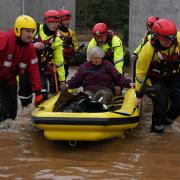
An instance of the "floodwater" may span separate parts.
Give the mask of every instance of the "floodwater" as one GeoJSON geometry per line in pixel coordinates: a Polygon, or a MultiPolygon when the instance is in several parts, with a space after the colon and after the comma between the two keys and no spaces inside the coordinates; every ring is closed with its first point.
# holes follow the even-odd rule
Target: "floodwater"
{"type": "Polygon", "coordinates": [[[153,134],[149,133],[149,128],[151,121],[151,103],[149,99],[145,98],[142,111],[142,114],[139,126],[130,132],[126,133],[122,137],[98,142],[79,142],[75,147],[70,146],[68,142],[53,141],[49,141],[43,136],[43,132],[32,126],[30,113],[33,107],[31,106],[23,110],[19,106],[18,116],[16,121],[7,120],[0,124],[0,179],[15,180],[79,180],[83,179],[92,180],[100,179],[107,180],[137,180],[141,179],[164,180],[176,180],[180,179],[180,118],[171,126],[166,128],[165,133],[161,135],[153,134]]]}

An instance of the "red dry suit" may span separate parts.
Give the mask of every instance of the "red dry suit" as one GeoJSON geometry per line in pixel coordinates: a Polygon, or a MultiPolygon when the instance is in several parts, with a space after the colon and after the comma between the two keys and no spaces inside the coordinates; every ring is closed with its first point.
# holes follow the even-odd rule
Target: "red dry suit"
{"type": "MultiPolygon", "coordinates": [[[[10,118],[11,119],[15,119],[17,114],[17,83],[16,76],[19,75],[23,74],[28,71],[30,81],[31,81],[32,86],[32,90],[36,93],[40,92],[41,86],[39,70],[38,66],[38,62],[34,48],[33,44],[31,43],[24,43],[20,38],[16,36],[13,30],[9,30],[8,32],[0,32],[0,122],[10,118]]],[[[26,91],[25,89],[22,91],[26,91]]]]}
{"type": "Polygon", "coordinates": [[[9,30],[8,32],[0,32],[0,81],[4,82],[8,85],[17,85],[16,76],[17,75],[23,74],[26,70],[29,74],[30,79],[32,86],[32,90],[35,91],[39,91],[41,88],[40,77],[39,73],[38,62],[34,48],[33,44],[31,43],[18,44],[16,36],[13,30],[9,30]]]}

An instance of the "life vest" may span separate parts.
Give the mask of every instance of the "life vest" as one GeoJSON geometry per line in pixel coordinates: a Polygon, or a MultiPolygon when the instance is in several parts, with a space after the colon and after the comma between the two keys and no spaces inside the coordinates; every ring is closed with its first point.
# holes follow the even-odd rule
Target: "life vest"
{"type": "Polygon", "coordinates": [[[43,50],[36,50],[36,55],[37,53],[38,60],[41,66],[43,64],[47,64],[51,61],[52,57],[53,50],[52,48],[52,44],[55,40],[56,36],[56,33],[51,37],[43,41],[41,37],[39,27],[34,38],[34,43],[36,42],[40,42],[44,43],[45,47],[43,50]]]}
{"type": "Polygon", "coordinates": [[[168,77],[178,73],[180,73],[180,59],[179,55],[180,55],[179,49],[177,45],[174,45],[173,53],[174,51],[174,53],[170,55],[170,48],[168,54],[168,55],[160,51],[154,51],[154,53],[151,61],[150,68],[147,76],[156,81],[168,76],[168,77]],[[158,60],[156,60],[154,59],[155,55],[156,54],[157,54],[158,60]]]}
{"type": "Polygon", "coordinates": [[[105,59],[111,62],[112,64],[113,62],[113,57],[114,59],[113,55],[114,57],[114,51],[112,47],[112,41],[113,35],[110,31],[110,33],[108,32],[107,38],[107,42],[109,46],[109,48],[107,52],[105,52],[105,54],[104,59],[105,59]]]}
{"type": "MultiPolygon", "coordinates": [[[[104,59],[105,59],[109,61],[113,64],[114,64],[113,61],[113,57],[114,59],[113,54],[114,56],[114,51],[112,47],[112,39],[114,34],[115,36],[115,33],[113,32],[114,31],[108,30],[107,34],[107,38],[106,42],[109,46],[109,48],[105,53],[104,59]]],[[[98,42],[95,38],[95,40],[98,46],[98,42]]]]}
{"type": "Polygon", "coordinates": [[[113,62],[114,56],[114,51],[112,45],[112,41],[113,37],[115,34],[115,32],[111,30],[108,30],[107,33],[107,38],[106,42],[109,46],[109,48],[105,53],[104,59],[108,60],[109,61],[113,64],[114,64],[114,60],[113,62]]]}
{"type": "Polygon", "coordinates": [[[149,38],[148,36],[152,34],[148,31],[144,38],[142,45],[142,47],[148,42],[149,38]]]}
{"type": "Polygon", "coordinates": [[[41,93],[45,93],[49,92],[49,90],[47,84],[47,80],[54,79],[54,73],[52,64],[50,64],[50,63],[52,59],[52,52],[53,54],[52,44],[56,37],[56,34],[52,36],[53,37],[47,39],[43,41],[40,35],[40,31],[38,31],[34,39],[35,42],[43,42],[45,46],[46,47],[42,50],[36,50],[36,53],[38,58],[40,73],[42,86],[41,89],[41,93]]]}
{"type": "Polygon", "coordinates": [[[75,54],[73,40],[72,42],[72,37],[68,29],[67,36],[62,34],[61,32],[58,32],[59,37],[62,39],[63,43],[63,54],[64,58],[67,62],[68,64],[69,62],[72,58],[73,58],[75,54]]]}
{"type": "Polygon", "coordinates": [[[16,36],[13,30],[9,30],[7,33],[3,32],[0,32],[0,36],[7,36],[6,40],[7,42],[5,49],[3,49],[0,59],[0,79],[2,79],[6,80],[10,79],[16,74],[23,74],[25,71],[27,67],[27,59],[25,54],[24,51],[27,48],[28,44],[27,46],[23,46],[19,48],[16,42],[16,36]],[[16,54],[14,54],[15,52],[16,49],[16,54]],[[23,58],[21,57],[22,55],[23,57],[23,58]]]}

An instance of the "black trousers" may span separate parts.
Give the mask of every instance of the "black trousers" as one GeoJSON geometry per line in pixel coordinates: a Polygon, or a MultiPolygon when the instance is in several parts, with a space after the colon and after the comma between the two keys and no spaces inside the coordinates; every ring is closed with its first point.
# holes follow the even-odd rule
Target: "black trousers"
{"type": "Polygon", "coordinates": [[[173,120],[175,120],[180,114],[180,78],[179,74],[161,81],[153,86],[155,90],[155,96],[151,96],[153,104],[152,123],[152,127],[164,125],[164,123],[167,117],[173,120]]]}
{"type": "Polygon", "coordinates": [[[7,119],[12,119],[14,120],[16,118],[17,114],[17,85],[6,85],[4,82],[3,85],[1,83],[0,90],[0,122],[1,122],[7,119]]]}
{"type": "MultiPolygon", "coordinates": [[[[19,90],[18,92],[22,106],[26,107],[28,104],[32,103],[32,88],[30,80],[28,73],[25,73],[19,77],[19,90]]],[[[48,99],[48,95],[50,94],[52,95],[56,94],[56,86],[54,76],[54,74],[47,73],[47,72],[46,68],[42,68],[40,69],[41,85],[41,92],[39,92],[43,95],[43,99],[45,100],[48,99]]],[[[57,77],[58,79],[58,74],[57,77]]],[[[59,88],[59,83],[58,86],[59,88]]]]}
{"type": "Polygon", "coordinates": [[[30,82],[28,73],[26,73],[24,74],[19,76],[19,89],[18,93],[20,101],[21,101],[21,105],[24,107],[25,107],[31,103],[32,103],[32,91],[31,84],[30,82]]]}
{"type": "Polygon", "coordinates": [[[64,64],[65,76],[66,79],[69,74],[69,65],[68,64],[64,64]]]}

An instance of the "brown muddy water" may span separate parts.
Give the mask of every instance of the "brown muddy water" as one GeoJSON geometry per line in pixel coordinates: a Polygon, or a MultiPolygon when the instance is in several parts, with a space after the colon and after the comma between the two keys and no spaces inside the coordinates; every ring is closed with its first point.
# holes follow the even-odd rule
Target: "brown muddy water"
{"type": "Polygon", "coordinates": [[[153,134],[149,133],[149,128],[151,120],[151,103],[149,99],[145,97],[139,126],[130,132],[126,133],[122,137],[98,142],[80,142],[74,147],[69,146],[69,142],[53,141],[49,141],[43,136],[43,132],[32,126],[31,119],[31,112],[33,105],[23,110],[19,106],[18,116],[16,121],[7,120],[3,123],[0,124],[0,179],[15,180],[29,180],[33,179],[42,180],[82,180],[86,179],[91,180],[101,179],[106,180],[137,180],[142,179],[165,180],[180,179],[180,118],[171,126],[166,128],[165,133],[161,135],[153,134]]]}

